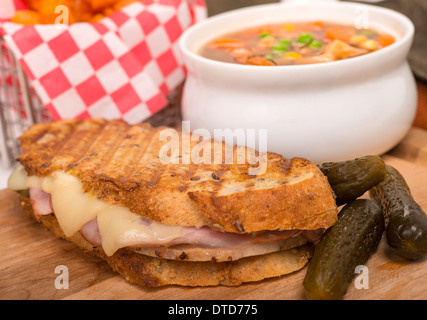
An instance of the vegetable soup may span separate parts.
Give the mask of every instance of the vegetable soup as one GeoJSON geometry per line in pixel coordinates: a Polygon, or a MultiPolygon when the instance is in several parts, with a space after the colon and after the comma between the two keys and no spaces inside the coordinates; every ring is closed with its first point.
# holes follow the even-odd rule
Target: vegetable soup
{"type": "Polygon", "coordinates": [[[218,61],[250,65],[270,66],[281,65],[296,65],[328,62],[350,58],[367,54],[393,44],[395,40],[393,36],[370,29],[358,29],[353,26],[341,25],[319,21],[314,22],[273,24],[254,27],[225,35],[215,39],[204,46],[200,52],[201,56],[218,61]]]}

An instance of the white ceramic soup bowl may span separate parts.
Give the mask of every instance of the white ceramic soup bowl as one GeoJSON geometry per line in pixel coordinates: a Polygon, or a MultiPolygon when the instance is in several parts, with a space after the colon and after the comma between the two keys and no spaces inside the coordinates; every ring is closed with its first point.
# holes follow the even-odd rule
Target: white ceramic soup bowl
{"type": "Polygon", "coordinates": [[[256,6],[232,11],[211,17],[187,30],[180,39],[180,48],[188,73],[182,97],[182,113],[184,120],[190,121],[191,129],[206,128],[212,135],[215,129],[267,130],[267,149],[287,157],[305,157],[317,163],[350,159],[365,155],[382,154],[397,144],[408,132],[414,120],[417,104],[416,83],[406,59],[413,40],[414,26],[407,17],[394,11],[374,6],[354,3],[327,2],[304,4],[276,4],[256,6]],[[313,21],[317,20],[350,25],[357,23],[369,23],[369,28],[388,33],[398,38],[394,44],[366,55],[339,61],[306,65],[280,66],[261,66],[241,65],[211,60],[198,55],[200,48],[209,41],[222,35],[253,26],[275,23],[313,21]]]}

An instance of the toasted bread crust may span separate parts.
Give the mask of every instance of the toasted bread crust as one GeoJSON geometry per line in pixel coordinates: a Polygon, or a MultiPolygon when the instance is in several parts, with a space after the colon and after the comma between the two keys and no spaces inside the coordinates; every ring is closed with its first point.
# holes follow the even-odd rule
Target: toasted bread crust
{"type": "Polygon", "coordinates": [[[249,232],[272,229],[275,227],[280,230],[298,229],[311,230],[322,228],[328,228],[336,222],[336,211],[334,199],[331,195],[331,191],[325,183],[325,177],[315,165],[307,160],[294,157],[290,162],[290,168],[279,184],[271,188],[262,188],[243,192],[221,195],[221,191],[212,192],[196,191],[189,194],[191,199],[196,202],[207,220],[220,224],[227,230],[243,232],[249,232]],[[309,177],[294,184],[293,179],[305,175],[309,177]]]}
{"type": "MultiPolygon", "coordinates": [[[[130,282],[149,287],[156,287],[170,285],[193,286],[215,286],[219,285],[230,286],[236,286],[246,282],[259,281],[268,278],[277,277],[297,271],[304,267],[312,255],[313,246],[309,244],[300,247],[242,259],[230,262],[196,262],[167,260],[136,253],[126,248],[121,249],[111,256],[107,256],[101,248],[94,247],[82,237],[79,232],[71,237],[65,236],[54,215],[49,215],[40,217],[40,222],[58,238],[68,240],[88,254],[105,260],[112,268],[130,282]]],[[[34,217],[29,199],[22,196],[23,207],[30,216],[34,217]]]]}
{"type": "MultiPolygon", "coordinates": [[[[164,224],[201,227],[205,225],[218,230],[241,233],[266,230],[311,229],[327,228],[334,224],[337,218],[337,209],[333,192],[326,178],[316,166],[306,159],[296,158],[290,160],[271,152],[265,155],[266,171],[258,175],[250,175],[253,167],[246,158],[244,164],[236,164],[240,148],[232,148],[233,165],[225,162],[206,164],[183,163],[173,164],[161,162],[160,155],[166,142],[160,141],[166,127],[154,128],[147,124],[130,126],[119,120],[88,119],[84,120],[66,120],[49,124],[38,124],[26,131],[20,139],[23,152],[19,158],[29,175],[46,176],[57,170],[63,170],[80,178],[86,191],[109,203],[128,207],[132,212],[164,224]]],[[[212,140],[210,155],[214,159],[215,145],[224,151],[227,145],[212,140]]],[[[182,131],[179,135],[180,145],[187,136],[182,131]]],[[[181,161],[187,154],[181,148],[179,156],[181,161]]],[[[190,151],[197,145],[198,141],[191,140],[190,151]]]]}
{"type": "Polygon", "coordinates": [[[312,254],[312,245],[307,245],[297,248],[272,253],[259,256],[250,257],[231,262],[182,262],[171,260],[162,260],[135,253],[129,250],[124,249],[120,250],[111,257],[104,257],[113,269],[121,274],[130,282],[152,287],[168,285],[197,286],[215,286],[219,285],[230,286],[236,286],[246,282],[260,281],[267,278],[277,277],[297,271],[305,266],[312,254]]]}

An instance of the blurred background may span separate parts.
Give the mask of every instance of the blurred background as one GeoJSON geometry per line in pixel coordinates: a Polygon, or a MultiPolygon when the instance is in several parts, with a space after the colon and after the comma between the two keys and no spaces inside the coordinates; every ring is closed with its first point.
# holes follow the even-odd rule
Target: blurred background
{"type": "Polygon", "coordinates": [[[280,2],[280,0],[205,0],[206,3],[208,8],[208,14],[209,16],[217,14],[223,12],[231,10],[248,6],[255,5],[280,2]]]}

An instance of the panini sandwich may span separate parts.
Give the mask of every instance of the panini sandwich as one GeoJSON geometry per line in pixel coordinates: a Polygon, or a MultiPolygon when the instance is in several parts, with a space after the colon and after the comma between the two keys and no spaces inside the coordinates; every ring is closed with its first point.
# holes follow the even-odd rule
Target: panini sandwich
{"type": "MultiPolygon", "coordinates": [[[[337,221],[337,210],[334,194],[325,176],[312,162],[301,158],[286,159],[275,153],[266,153],[265,171],[258,175],[249,174],[253,165],[247,161],[240,164],[210,163],[163,163],[159,155],[165,144],[159,138],[165,127],[154,128],[148,124],[129,125],[119,120],[88,119],[84,120],[64,120],[47,124],[35,124],[20,137],[22,152],[18,159],[20,163],[9,178],[9,188],[21,192],[23,206],[30,215],[49,229],[58,237],[72,242],[89,254],[103,259],[130,282],[152,287],[165,285],[206,286],[224,285],[233,286],[291,273],[302,268],[312,255],[312,243],[318,240],[324,231],[337,221]]],[[[224,146],[224,142],[212,141],[214,145],[224,146]]],[[[237,157],[237,147],[233,147],[233,158],[237,157]]],[[[181,131],[179,138],[184,139],[181,131]]]]}

